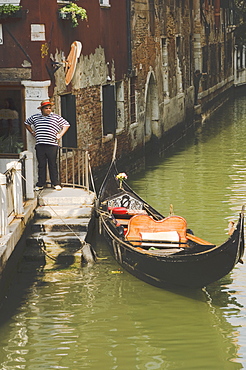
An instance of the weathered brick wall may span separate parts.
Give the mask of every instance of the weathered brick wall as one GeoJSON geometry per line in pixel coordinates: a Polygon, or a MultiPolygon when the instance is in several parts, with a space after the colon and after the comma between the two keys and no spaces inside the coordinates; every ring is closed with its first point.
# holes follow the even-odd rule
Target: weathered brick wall
{"type": "MultiPolygon", "coordinates": [[[[126,75],[121,78],[124,82],[124,127],[117,131],[116,135],[118,142],[117,157],[122,159],[129,158],[144,147],[151,136],[160,138],[176,126],[182,129],[186,126],[185,120],[193,110],[193,75],[195,67],[194,54],[194,41],[197,36],[197,59],[205,66],[209,73],[208,77],[201,82],[201,87],[205,90],[230,76],[232,68],[230,61],[230,50],[233,46],[232,38],[227,35],[223,40],[223,32],[214,31],[214,15],[212,7],[206,10],[207,19],[211,26],[211,31],[208,35],[201,17],[200,8],[200,1],[155,0],[154,4],[147,0],[139,2],[131,2],[132,50],[132,75],[136,77],[136,122],[130,122],[130,77],[126,75]],[[151,132],[147,138],[146,131],[146,116],[150,121],[148,128],[151,132]],[[164,83],[164,78],[168,83],[168,90],[164,83]],[[228,44],[225,52],[224,40],[228,44]]],[[[111,76],[112,83],[116,82],[117,64],[113,59],[109,66],[104,48],[100,46],[92,53],[80,58],[73,83],[72,91],[76,96],[78,147],[90,150],[91,162],[94,172],[101,172],[111,161],[114,144],[113,138],[103,138],[101,90],[106,81],[107,74],[111,76]]],[[[207,99],[216,98],[216,92],[207,99]]]]}
{"type": "Polygon", "coordinates": [[[232,33],[227,28],[226,22],[227,18],[225,14],[226,10],[224,9],[220,9],[220,20],[219,27],[216,29],[215,18],[215,12],[214,5],[209,2],[202,2],[202,10],[197,13],[201,17],[197,17],[194,25],[196,33],[200,33],[201,38],[202,60],[202,69],[208,73],[206,80],[202,84],[203,89],[207,89],[214,86],[219,83],[224,81],[227,78],[233,76],[232,59],[234,46],[232,33]]]}
{"type": "MultiPolygon", "coordinates": [[[[180,92],[191,94],[189,90],[193,83],[192,79],[193,65],[191,58],[191,42],[190,38],[193,28],[192,13],[190,7],[190,2],[185,0],[178,3],[174,0],[166,1],[154,1],[154,18],[155,26],[150,28],[151,16],[151,6],[149,7],[150,2],[146,0],[141,2],[135,2],[132,6],[132,42],[133,48],[132,52],[133,60],[133,64],[137,71],[138,111],[142,113],[138,118],[144,126],[146,103],[146,89],[148,89],[148,78],[150,71],[153,71],[158,92],[159,118],[157,124],[159,128],[159,133],[165,131],[165,127],[168,128],[180,122],[186,115],[186,110],[190,109],[191,99],[187,99],[188,106],[182,106],[182,112],[178,115],[163,106],[164,100],[176,99],[180,92]],[[166,39],[167,49],[167,75],[164,77],[163,60],[161,42],[162,37],[166,39]],[[168,97],[164,90],[163,85],[164,78],[168,79],[168,97]],[[180,44],[177,47],[177,38],[180,44]],[[167,122],[170,118],[172,122],[167,122]]],[[[178,105],[174,101],[173,106],[178,105]]]]}
{"type": "MultiPolygon", "coordinates": [[[[78,148],[83,148],[89,151],[91,159],[91,165],[95,172],[99,172],[109,164],[112,158],[114,143],[114,139],[107,141],[103,141],[102,118],[102,104],[100,98],[101,90],[101,86],[90,86],[90,87],[77,90],[73,92],[76,96],[77,122],[78,148]]],[[[120,133],[116,135],[118,140],[117,151],[117,158],[121,158],[127,155],[131,150],[131,141],[129,140],[129,136],[127,128],[128,117],[128,91],[125,87],[125,119],[126,127],[120,133]]],[[[126,81],[125,84],[127,88],[127,81],[126,81]]]]}

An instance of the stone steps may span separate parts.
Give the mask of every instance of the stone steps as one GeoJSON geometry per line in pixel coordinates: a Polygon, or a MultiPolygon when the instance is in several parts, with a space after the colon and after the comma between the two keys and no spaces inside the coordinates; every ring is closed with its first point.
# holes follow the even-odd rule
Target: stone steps
{"type": "Polygon", "coordinates": [[[74,244],[78,245],[79,244],[84,241],[86,236],[87,232],[66,232],[62,233],[58,232],[47,232],[49,233],[41,232],[35,232],[37,233],[33,233],[27,238],[26,242],[27,246],[39,246],[41,242],[44,246],[53,245],[59,245],[68,248],[74,244]]]}
{"type": "Polygon", "coordinates": [[[88,224],[90,220],[90,218],[85,217],[87,218],[72,219],[74,218],[64,219],[58,219],[54,218],[48,219],[35,219],[34,223],[32,225],[32,230],[34,233],[39,232],[46,232],[48,233],[53,232],[64,233],[68,232],[72,230],[75,232],[86,232],[88,228],[88,224]]]}
{"type": "Polygon", "coordinates": [[[54,206],[39,206],[35,211],[36,218],[62,218],[60,219],[74,218],[78,219],[79,218],[90,218],[91,216],[93,206],[91,205],[75,205],[71,206],[71,205],[56,206],[52,205],[54,206]]]}
{"type": "Polygon", "coordinates": [[[82,189],[63,189],[58,192],[54,190],[46,189],[42,191],[39,201],[39,206],[35,211],[35,217],[32,225],[31,232],[26,242],[26,248],[23,257],[28,261],[39,261],[46,268],[51,269],[56,268],[61,265],[68,266],[81,264],[81,251],[87,232],[89,223],[93,209],[93,205],[95,197],[93,193],[89,193],[82,189]]]}

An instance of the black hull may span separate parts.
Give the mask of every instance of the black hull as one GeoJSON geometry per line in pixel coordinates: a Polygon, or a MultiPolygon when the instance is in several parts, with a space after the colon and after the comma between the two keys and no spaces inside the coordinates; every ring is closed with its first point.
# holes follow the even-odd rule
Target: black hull
{"type": "MultiPolygon", "coordinates": [[[[111,252],[115,259],[123,268],[136,277],[150,284],[163,288],[170,286],[181,286],[191,288],[201,288],[220,279],[229,273],[241,259],[244,253],[244,214],[241,212],[236,228],[226,242],[219,246],[211,245],[204,245],[193,241],[188,242],[190,248],[184,248],[181,252],[168,254],[162,253],[152,253],[146,250],[138,249],[126,241],[119,234],[116,228],[113,224],[109,214],[105,206],[105,201],[122,192],[115,178],[117,171],[115,163],[113,161],[100,190],[98,212],[100,225],[100,229],[108,244],[111,252]]],[[[145,202],[125,183],[123,191],[144,202],[145,208],[152,217],[158,220],[165,218],[161,214],[145,202]]]]}
{"type": "MultiPolygon", "coordinates": [[[[225,243],[206,252],[195,254],[180,255],[176,254],[166,257],[155,256],[148,254],[144,254],[129,246],[112,233],[106,222],[102,218],[102,232],[108,244],[111,253],[119,264],[123,268],[136,277],[150,284],[163,288],[174,285],[192,288],[201,288],[220,279],[229,273],[234,267],[238,261],[240,256],[240,244],[238,236],[239,230],[236,231],[225,243]]],[[[239,222],[238,229],[242,226],[239,222]]]]}

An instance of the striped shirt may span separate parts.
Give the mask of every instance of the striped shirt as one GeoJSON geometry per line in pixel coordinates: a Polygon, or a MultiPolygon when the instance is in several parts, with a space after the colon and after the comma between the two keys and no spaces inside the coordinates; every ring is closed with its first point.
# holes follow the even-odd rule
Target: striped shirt
{"type": "Polygon", "coordinates": [[[56,135],[61,131],[64,126],[70,126],[69,122],[62,117],[57,114],[52,113],[47,116],[42,115],[40,112],[29,117],[24,123],[29,126],[33,125],[35,129],[35,133],[36,145],[41,144],[58,145],[58,141],[56,135]]]}

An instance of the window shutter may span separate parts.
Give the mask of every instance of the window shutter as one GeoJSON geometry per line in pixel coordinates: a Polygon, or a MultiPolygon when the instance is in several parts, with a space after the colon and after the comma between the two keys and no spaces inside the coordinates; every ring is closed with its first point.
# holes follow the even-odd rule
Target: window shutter
{"type": "Polygon", "coordinates": [[[115,134],[116,126],[116,107],[115,90],[115,86],[113,85],[105,85],[107,86],[103,86],[103,135],[111,134],[115,134]]]}
{"type": "Polygon", "coordinates": [[[76,97],[71,94],[67,94],[69,95],[65,95],[61,96],[61,115],[70,123],[70,127],[69,130],[65,133],[62,139],[62,144],[64,147],[68,147],[77,148],[77,135],[76,114],[76,97]]]}

